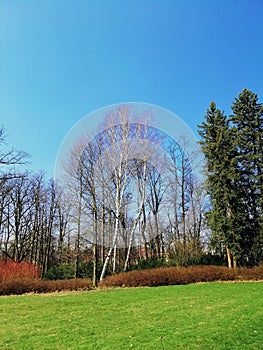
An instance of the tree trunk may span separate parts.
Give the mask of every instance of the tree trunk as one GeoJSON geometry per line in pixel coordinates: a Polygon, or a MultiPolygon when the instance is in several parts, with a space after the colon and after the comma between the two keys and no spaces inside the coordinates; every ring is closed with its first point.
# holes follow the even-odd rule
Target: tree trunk
{"type": "Polygon", "coordinates": [[[233,268],[236,269],[237,269],[237,260],[235,256],[233,258],[233,268]]]}
{"type": "Polygon", "coordinates": [[[124,268],[124,271],[126,271],[128,267],[130,254],[132,246],[132,244],[134,237],[135,230],[137,226],[139,219],[140,219],[143,208],[142,204],[141,206],[134,221],[131,232],[130,237],[129,244],[126,257],[124,268]]]}
{"type": "Polygon", "coordinates": [[[93,218],[93,286],[96,287],[97,285],[97,279],[98,261],[98,250],[97,248],[98,232],[97,226],[98,228],[97,221],[97,214],[95,210],[94,209],[93,218]]]}
{"type": "Polygon", "coordinates": [[[109,262],[110,259],[114,248],[115,248],[117,242],[119,227],[119,214],[117,211],[115,221],[115,228],[114,233],[113,242],[108,253],[104,263],[100,278],[100,282],[105,276],[106,270],[108,266],[109,262]]]}
{"type": "Polygon", "coordinates": [[[116,195],[115,204],[116,210],[114,235],[113,237],[113,241],[106,258],[104,263],[100,278],[100,282],[105,276],[106,270],[114,248],[116,247],[117,240],[119,232],[119,228],[121,207],[121,202],[120,204],[121,199],[121,195],[120,188],[118,183],[117,181],[116,195]]]}
{"type": "Polygon", "coordinates": [[[229,246],[226,246],[226,250],[228,263],[228,267],[231,269],[232,268],[232,264],[230,251],[228,247],[229,246]]]}
{"type": "Polygon", "coordinates": [[[98,265],[97,261],[98,263],[97,250],[97,245],[95,242],[93,245],[93,287],[97,287],[97,277],[98,269],[98,265]]]}

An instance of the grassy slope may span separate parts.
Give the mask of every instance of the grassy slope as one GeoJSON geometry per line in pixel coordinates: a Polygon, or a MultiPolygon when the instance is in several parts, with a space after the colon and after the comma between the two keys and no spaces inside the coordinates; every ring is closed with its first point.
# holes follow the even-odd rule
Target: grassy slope
{"type": "Polygon", "coordinates": [[[263,282],[256,283],[217,283],[148,288],[107,290],[62,294],[0,297],[0,349],[106,349],[116,350],[123,349],[228,349],[262,349],[263,339],[263,282]]]}

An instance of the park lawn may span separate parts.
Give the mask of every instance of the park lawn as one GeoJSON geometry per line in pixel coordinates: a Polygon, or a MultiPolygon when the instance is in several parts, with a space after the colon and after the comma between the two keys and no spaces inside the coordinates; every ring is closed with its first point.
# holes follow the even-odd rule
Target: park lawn
{"type": "Polygon", "coordinates": [[[109,349],[113,350],[128,349],[162,350],[166,349],[244,349],[262,350],[263,338],[263,282],[244,282],[242,283],[209,283],[180,286],[102,290],[93,291],[0,297],[0,349],[23,349],[28,350],[39,349],[109,349]]]}

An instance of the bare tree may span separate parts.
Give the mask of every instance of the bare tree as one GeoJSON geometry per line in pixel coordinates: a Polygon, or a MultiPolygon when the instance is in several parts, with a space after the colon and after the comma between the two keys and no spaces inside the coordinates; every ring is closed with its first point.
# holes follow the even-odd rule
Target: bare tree
{"type": "Polygon", "coordinates": [[[78,277],[79,271],[80,247],[81,234],[82,230],[84,207],[84,201],[83,197],[84,185],[84,171],[83,154],[85,147],[85,143],[82,138],[72,149],[69,157],[63,165],[65,170],[65,176],[64,180],[67,187],[67,194],[68,200],[71,204],[71,224],[74,228],[75,235],[74,240],[74,250],[75,272],[75,277],[78,277]]]}
{"type": "Polygon", "coordinates": [[[0,181],[5,181],[9,179],[13,178],[16,176],[16,172],[14,167],[17,165],[21,165],[26,163],[25,160],[28,156],[28,154],[22,151],[18,151],[12,148],[8,150],[6,143],[6,132],[3,126],[1,127],[0,128],[0,181]]]}
{"type": "Polygon", "coordinates": [[[152,252],[155,257],[160,258],[161,256],[161,241],[162,239],[161,234],[159,231],[158,215],[160,207],[163,197],[165,191],[163,182],[162,177],[159,171],[155,168],[151,168],[147,175],[147,183],[149,190],[149,195],[147,199],[147,202],[150,208],[153,218],[153,230],[151,240],[152,242],[153,252],[152,252]]]}
{"type": "Polygon", "coordinates": [[[187,146],[185,141],[183,140],[180,145],[176,143],[172,143],[169,150],[170,156],[169,168],[170,174],[169,178],[170,184],[170,199],[171,207],[173,207],[173,213],[169,213],[169,220],[170,230],[172,234],[172,244],[174,253],[178,258],[179,263],[183,264],[187,263],[189,257],[198,255],[200,253],[201,241],[202,209],[202,203],[203,199],[202,194],[202,184],[201,179],[198,178],[192,167],[194,157],[196,157],[196,154],[186,152],[187,146]]]}
{"type": "Polygon", "coordinates": [[[138,208],[137,214],[133,222],[131,230],[130,236],[127,253],[126,256],[124,268],[124,271],[126,271],[128,266],[131,250],[134,237],[135,230],[143,212],[145,205],[146,180],[146,169],[147,163],[145,159],[140,162],[141,164],[137,165],[136,168],[136,173],[138,188],[138,192],[140,196],[140,202],[138,208]]]}
{"type": "Polygon", "coordinates": [[[125,192],[128,181],[129,167],[129,163],[131,156],[129,149],[130,145],[128,141],[131,125],[129,122],[130,114],[130,109],[123,107],[118,110],[117,115],[112,114],[108,116],[106,134],[109,147],[105,149],[104,157],[105,165],[112,169],[112,178],[115,187],[114,192],[114,212],[115,220],[113,240],[104,263],[100,278],[101,281],[104,278],[109,261],[116,246],[119,232],[123,204],[125,196],[125,192]]]}

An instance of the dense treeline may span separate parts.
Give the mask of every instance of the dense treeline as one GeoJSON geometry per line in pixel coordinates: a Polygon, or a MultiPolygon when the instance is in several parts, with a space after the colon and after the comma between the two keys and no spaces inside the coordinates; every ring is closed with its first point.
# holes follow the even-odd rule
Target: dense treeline
{"type": "Polygon", "coordinates": [[[27,261],[38,265],[42,277],[55,275],[59,268],[71,277],[80,277],[86,274],[93,275],[93,284],[109,273],[132,269],[137,266],[162,265],[167,264],[182,265],[211,262],[224,263],[228,261],[229,267],[240,265],[254,266],[262,262],[263,235],[262,230],[262,157],[263,107],[257,101],[257,95],[245,89],[232,104],[233,115],[228,117],[212,103],[199,130],[206,166],[205,187],[200,169],[194,168],[199,155],[187,150],[187,140],[176,141],[152,125],[151,119],[144,115],[135,116],[129,107],[123,106],[105,116],[105,120],[94,137],[86,135],[75,144],[65,162],[63,182],[59,184],[45,178],[43,173],[34,174],[19,170],[19,165],[26,161],[26,154],[5,148],[5,131],[0,129],[0,252],[2,260],[27,261]],[[204,206],[206,194],[209,206],[204,206]]]}
{"type": "Polygon", "coordinates": [[[0,214],[0,242],[2,259],[10,259],[18,262],[25,261],[37,264],[40,268],[42,276],[46,273],[49,267],[55,262],[62,261],[62,249],[61,245],[64,238],[66,227],[65,223],[67,206],[64,205],[61,191],[55,186],[54,181],[46,181],[43,174],[15,173],[17,175],[2,179],[0,189],[1,193],[0,214]]]}

